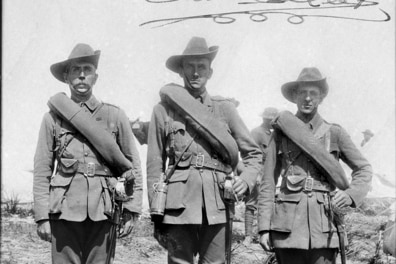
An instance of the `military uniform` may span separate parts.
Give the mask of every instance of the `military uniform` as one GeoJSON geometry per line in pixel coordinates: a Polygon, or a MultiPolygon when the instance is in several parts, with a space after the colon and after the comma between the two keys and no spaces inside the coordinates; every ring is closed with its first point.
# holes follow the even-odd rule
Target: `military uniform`
{"type": "MultiPolygon", "coordinates": [[[[289,248],[295,250],[302,249],[306,250],[331,248],[337,249],[339,245],[336,229],[325,209],[329,192],[335,189],[325,178],[315,163],[293,142],[277,129],[274,133],[274,140],[270,143],[264,168],[264,177],[260,189],[258,201],[259,220],[258,227],[259,232],[270,231],[271,240],[275,250],[289,248]],[[312,177],[317,188],[310,190],[303,187],[307,177],[312,177]],[[280,194],[275,198],[275,181],[281,175],[281,181],[280,194]],[[277,167],[281,167],[281,173],[275,175],[273,170],[277,167]]],[[[317,112],[313,119],[306,124],[314,134],[318,132],[319,128],[324,123],[330,127],[327,133],[315,134],[337,160],[342,159],[353,171],[350,186],[345,192],[351,197],[354,207],[358,206],[368,192],[371,179],[371,167],[367,161],[356,148],[346,131],[338,125],[328,123],[322,119],[317,112]]],[[[282,259],[281,263],[288,263],[286,254],[277,254],[278,260],[282,259]]],[[[325,252],[318,255],[328,254],[329,259],[333,258],[336,250],[325,252]]]]}
{"type": "MultiPolygon", "coordinates": [[[[224,244],[226,216],[225,206],[222,196],[222,186],[225,180],[226,172],[232,170],[229,164],[225,163],[208,142],[200,136],[175,112],[165,103],[161,102],[154,107],[149,129],[147,163],[147,179],[149,199],[151,203],[153,192],[153,185],[158,181],[160,176],[165,170],[166,160],[177,160],[183,150],[195,135],[195,139],[184,154],[169,182],[164,219],[162,223],[166,224],[169,240],[175,243],[172,250],[168,248],[170,263],[193,263],[192,257],[194,253],[200,253],[203,263],[224,263],[224,244]],[[173,158],[172,148],[174,148],[175,155],[173,158]]],[[[205,90],[198,98],[217,119],[226,124],[231,134],[237,143],[245,166],[245,170],[241,177],[248,184],[250,191],[254,187],[257,175],[261,167],[262,153],[250,136],[233,103],[220,97],[211,97],[205,90]]]]}
{"type": "MultiPolygon", "coordinates": [[[[250,243],[253,235],[253,224],[255,211],[257,211],[257,202],[259,185],[261,181],[262,176],[262,172],[260,172],[257,177],[256,181],[256,185],[254,186],[252,191],[250,195],[246,196],[244,200],[245,204],[245,234],[246,238],[244,243],[248,243],[246,246],[250,243]]],[[[252,137],[258,146],[259,146],[263,153],[263,163],[265,162],[266,150],[268,146],[271,136],[271,130],[263,124],[258,127],[254,128],[251,132],[252,137]]],[[[240,171],[243,171],[243,168],[241,168],[240,171]]]]}
{"type": "MultiPolygon", "coordinates": [[[[51,224],[53,251],[53,263],[82,263],[103,263],[106,258],[105,252],[109,252],[108,237],[111,224],[109,220],[112,208],[112,199],[109,191],[108,180],[113,181],[121,175],[115,175],[92,145],[75,129],[65,121],[61,120],[54,112],[51,111],[45,114],[41,125],[37,147],[34,159],[34,196],[35,218],[36,222],[50,219],[51,224]],[[95,167],[93,175],[86,172],[93,163],[95,167]],[[81,241],[85,241],[83,252],[78,253],[81,241]],[[59,160],[58,167],[54,168],[55,159],[59,160]],[[56,174],[51,176],[54,169],[56,174]]],[[[140,161],[128,119],[121,109],[112,105],[100,102],[92,95],[88,101],[79,104],[84,111],[90,113],[97,123],[111,134],[125,156],[133,165],[133,172],[135,176],[134,199],[123,205],[130,212],[140,213],[142,200],[142,176],[140,166],[140,161]]]]}

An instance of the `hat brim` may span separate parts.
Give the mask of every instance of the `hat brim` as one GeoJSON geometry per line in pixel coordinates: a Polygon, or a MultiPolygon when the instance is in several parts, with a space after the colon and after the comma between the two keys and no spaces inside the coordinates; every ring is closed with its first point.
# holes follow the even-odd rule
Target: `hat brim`
{"type": "Polygon", "coordinates": [[[71,62],[86,62],[91,63],[96,67],[94,68],[98,68],[98,63],[100,55],[100,51],[95,51],[95,54],[93,55],[88,56],[84,56],[76,58],[68,59],[64,61],[56,63],[50,66],[50,70],[54,77],[60,81],[65,83],[64,74],[71,62]]]}
{"type": "Polygon", "coordinates": [[[200,57],[207,58],[211,61],[213,61],[213,60],[217,54],[219,47],[217,46],[211,46],[213,47],[209,47],[209,52],[207,53],[200,53],[184,55],[176,55],[169,57],[167,61],[166,62],[166,67],[172,71],[178,73],[179,73],[182,62],[184,58],[195,57],[200,57]]]}
{"type": "Polygon", "coordinates": [[[325,77],[324,79],[312,81],[296,81],[285,83],[281,88],[282,95],[288,100],[293,103],[296,103],[294,98],[294,94],[296,90],[299,86],[301,84],[311,84],[317,86],[321,91],[323,98],[327,96],[328,92],[328,85],[325,77]]]}

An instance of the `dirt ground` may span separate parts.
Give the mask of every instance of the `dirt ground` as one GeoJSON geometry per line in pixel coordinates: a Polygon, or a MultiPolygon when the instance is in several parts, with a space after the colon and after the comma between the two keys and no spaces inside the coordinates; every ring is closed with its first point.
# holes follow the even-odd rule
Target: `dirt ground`
{"type": "MultiPolygon", "coordinates": [[[[50,244],[39,239],[36,233],[36,226],[31,216],[22,218],[17,215],[7,215],[2,212],[1,227],[1,263],[8,264],[30,264],[51,263],[50,250],[50,244]]],[[[352,211],[347,214],[347,227],[350,244],[347,253],[348,264],[376,264],[395,263],[395,258],[386,256],[380,249],[375,263],[373,258],[376,252],[376,244],[378,240],[378,232],[386,220],[386,216],[379,216],[376,212],[388,207],[391,201],[378,205],[368,204],[365,209],[361,209],[352,211]],[[367,208],[372,211],[366,211],[367,208]],[[379,207],[374,210],[375,206],[379,207]]],[[[152,236],[153,232],[153,228],[148,217],[143,217],[137,224],[131,235],[126,238],[117,240],[117,245],[114,264],[136,263],[137,264],[159,264],[166,263],[167,253],[156,241],[152,236]]],[[[244,209],[243,205],[237,207],[236,212],[236,220],[233,226],[232,263],[245,264],[253,264],[264,263],[270,256],[262,250],[258,243],[256,238],[254,243],[248,248],[244,246],[241,242],[243,238],[244,230],[243,215],[244,209]]],[[[340,263],[339,258],[337,263],[340,263]]]]}

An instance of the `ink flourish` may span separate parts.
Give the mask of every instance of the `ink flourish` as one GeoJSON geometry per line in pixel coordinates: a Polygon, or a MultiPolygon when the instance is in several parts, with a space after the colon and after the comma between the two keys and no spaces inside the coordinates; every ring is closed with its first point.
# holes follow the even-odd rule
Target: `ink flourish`
{"type": "MultiPolygon", "coordinates": [[[[292,24],[302,24],[306,18],[328,18],[350,20],[372,22],[385,22],[391,19],[390,15],[385,11],[379,8],[384,17],[380,19],[371,19],[352,17],[345,16],[327,15],[301,14],[293,13],[296,11],[304,11],[338,9],[352,8],[356,9],[358,4],[359,8],[378,5],[378,2],[370,1],[363,1],[361,0],[357,3],[347,3],[346,0],[342,0],[342,3],[337,3],[333,0],[327,0],[325,4],[332,5],[330,6],[304,7],[300,8],[298,7],[265,9],[249,10],[229,12],[182,17],[167,18],[148,21],[139,25],[142,26],[146,26],[150,25],[154,28],[162,27],[173,24],[183,22],[190,20],[207,19],[212,19],[214,23],[223,24],[229,24],[233,23],[237,20],[234,16],[241,15],[247,15],[252,22],[264,22],[268,20],[268,15],[284,15],[288,16],[287,21],[292,24]]],[[[305,0],[301,1],[293,0],[288,0],[298,3],[310,3],[313,1],[305,0]]],[[[283,1],[281,0],[269,0],[260,3],[267,3],[270,1],[283,1]]],[[[253,3],[255,2],[243,2],[239,4],[253,3]]],[[[178,1],[176,0],[168,0],[171,1],[178,1]]],[[[259,1],[261,0],[254,0],[259,1]]]]}

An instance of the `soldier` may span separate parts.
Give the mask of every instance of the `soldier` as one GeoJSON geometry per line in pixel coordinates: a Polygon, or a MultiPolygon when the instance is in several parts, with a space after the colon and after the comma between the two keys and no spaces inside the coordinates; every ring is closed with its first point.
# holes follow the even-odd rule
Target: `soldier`
{"type": "MultiPolygon", "coordinates": [[[[273,107],[266,107],[261,115],[262,119],[262,124],[251,131],[251,134],[254,140],[261,149],[263,153],[263,162],[264,164],[267,149],[272,131],[271,120],[275,118],[278,113],[277,109],[273,107]]],[[[257,209],[258,188],[261,182],[262,174],[259,174],[257,178],[256,184],[250,196],[245,197],[245,238],[243,242],[244,246],[249,246],[253,240],[253,226],[254,214],[257,209]]]]}
{"type": "Polygon", "coordinates": [[[318,112],[318,107],[328,93],[328,84],[317,68],[304,68],[296,81],[287,83],[282,86],[282,93],[286,99],[296,104],[298,110],[295,116],[286,111],[280,113],[273,123],[274,131],[274,139],[269,146],[258,201],[258,214],[260,243],[265,250],[274,250],[279,263],[335,263],[339,246],[342,257],[345,262],[345,253],[343,256],[344,233],[342,229],[336,209],[349,206],[357,208],[368,192],[372,176],[371,166],[358,150],[347,133],[341,126],[325,122],[318,112]],[[337,159],[342,159],[352,170],[352,179],[350,185],[337,159]],[[275,199],[275,181],[281,175],[281,181],[280,192],[275,199]],[[281,166],[281,173],[275,175],[274,170],[275,166],[281,166]]]}
{"type": "Polygon", "coordinates": [[[374,135],[374,134],[371,130],[367,129],[366,130],[362,132],[363,136],[363,139],[360,146],[362,147],[366,145],[364,144],[367,144],[374,135]]]}
{"type": "Polygon", "coordinates": [[[247,129],[236,110],[235,102],[222,97],[209,95],[206,88],[207,81],[211,78],[213,70],[210,65],[217,53],[218,47],[208,47],[204,38],[192,37],[182,55],[172,56],[166,62],[167,68],[180,75],[185,85],[168,84],[160,90],[161,102],[154,107],[149,129],[147,163],[147,180],[150,205],[153,209],[154,190],[153,185],[160,181],[163,173],[171,176],[167,181],[167,193],[164,217],[157,219],[153,217],[157,232],[155,235],[159,242],[168,249],[168,263],[194,263],[194,255],[199,254],[199,263],[225,263],[227,216],[226,204],[223,196],[231,189],[239,198],[253,189],[257,175],[261,167],[262,153],[251,137],[247,129]],[[246,170],[239,176],[228,182],[229,176],[238,163],[238,148],[246,170]],[[170,165],[167,171],[166,162],[170,165]],[[174,168],[173,174],[168,172],[174,168]]]}
{"type": "Polygon", "coordinates": [[[96,72],[101,51],[94,51],[88,44],[77,44],[67,60],[52,65],[50,69],[55,78],[69,86],[71,94],[71,99],[62,92],[51,97],[48,103],[51,110],[44,115],[40,130],[34,161],[34,202],[35,220],[38,224],[37,233],[41,239],[52,242],[52,263],[112,263],[115,245],[116,227],[113,223],[117,221],[116,213],[122,213],[124,221],[123,227],[120,231],[120,236],[127,236],[132,230],[134,223],[138,218],[141,210],[142,194],[142,177],[139,158],[128,120],[123,110],[118,107],[99,101],[93,94],[93,87],[98,77],[96,72]],[[126,195],[123,189],[123,179],[126,184],[135,181],[133,199],[124,203],[123,213],[114,200],[131,194],[129,186],[126,195]]]}

